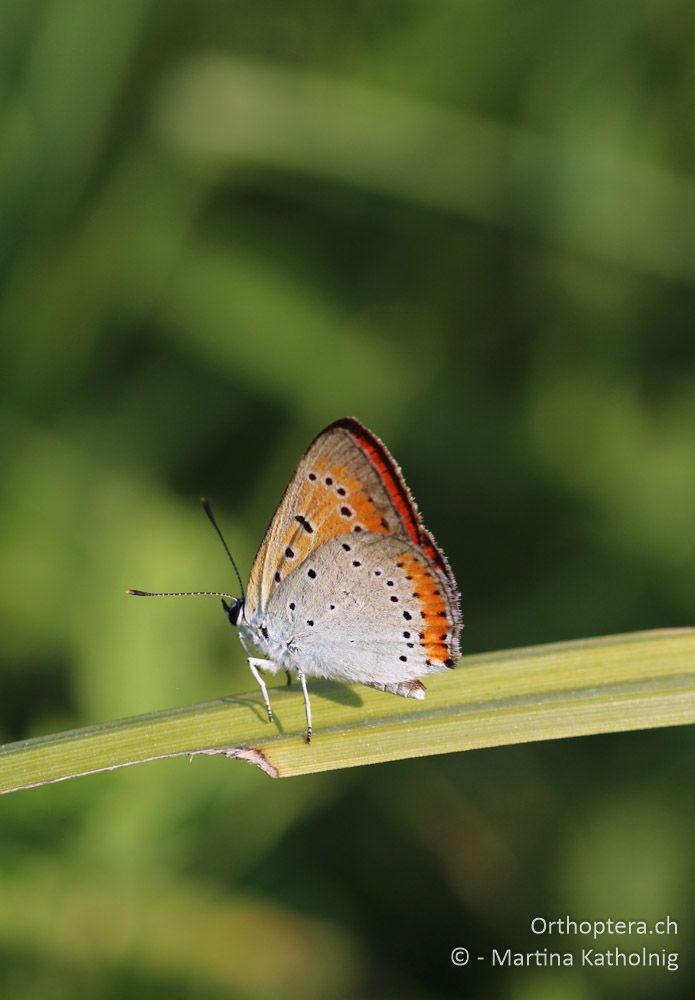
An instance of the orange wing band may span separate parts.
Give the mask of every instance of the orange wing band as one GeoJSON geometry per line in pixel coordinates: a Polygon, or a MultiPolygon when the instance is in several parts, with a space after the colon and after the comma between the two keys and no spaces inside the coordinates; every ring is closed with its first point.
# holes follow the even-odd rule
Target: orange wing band
{"type": "Polygon", "coordinates": [[[415,556],[403,552],[397,565],[403,569],[407,580],[412,588],[412,596],[417,599],[420,609],[419,637],[429,665],[452,667],[455,661],[453,657],[458,657],[458,649],[452,649],[456,641],[455,631],[456,623],[447,611],[447,604],[438,584],[435,574],[415,556]]]}

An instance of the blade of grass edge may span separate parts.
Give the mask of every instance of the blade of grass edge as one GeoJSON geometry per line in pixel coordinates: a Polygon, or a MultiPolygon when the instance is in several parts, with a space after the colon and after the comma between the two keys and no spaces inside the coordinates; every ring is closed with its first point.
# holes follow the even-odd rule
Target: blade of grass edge
{"type": "Polygon", "coordinates": [[[303,742],[304,720],[302,697],[297,688],[275,688],[271,693],[276,723],[267,723],[259,693],[234,696],[0,746],[0,794],[166,757],[222,754],[254,763],[275,778],[413,757],[542,740],[695,723],[695,628],[644,632],[545,645],[464,657],[456,670],[432,678],[425,701],[399,699],[356,685],[317,681],[311,685],[315,737],[309,747],[303,742]]]}

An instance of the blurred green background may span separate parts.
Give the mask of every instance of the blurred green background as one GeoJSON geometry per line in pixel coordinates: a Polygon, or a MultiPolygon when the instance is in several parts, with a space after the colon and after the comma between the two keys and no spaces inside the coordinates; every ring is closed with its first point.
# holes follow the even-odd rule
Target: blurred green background
{"type": "MultiPolygon", "coordinates": [[[[229,566],[197,503],[200,493],[211,497],[244,574],[297,458],[310,438],[331,419],[354,413],[389,443],[463,589],[466,652],[693,622],[695,474],[695,189],[694,180],[695,10],[686,2],[332,2],[5,0],[0,9],[0,575],[0,739],[6,741],[253,689],[240,648],[215,602],[128,602],[123,588],[234,588],[229,566]]],[[[550,998],[692,996],[694,734],[676,729],[491,750],[275,782],[243,764],[210,760],[163,762],[9,796],[0,807],[0,991],[4,997],[185,998],[459,997],[550,998]],[[577,938],[534,939],[529,920],[567,914],[582,919],[674,916],[681,933],[657,944],[683,952],[680,971],[452,968],[452,947],[579,950],[577,938]]]]}

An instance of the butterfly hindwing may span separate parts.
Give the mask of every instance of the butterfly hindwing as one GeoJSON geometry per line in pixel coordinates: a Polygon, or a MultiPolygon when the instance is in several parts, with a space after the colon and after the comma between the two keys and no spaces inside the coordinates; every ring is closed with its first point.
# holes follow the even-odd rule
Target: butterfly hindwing
{"type": "Polygon", "coordinates": [[[367,532],[335,537],[310,554],[302,565],[275,589],[267,608],[267,622],[279,642],[290,641],[306,675],[381,685],[412,680],[453,665],[459,658],[455,606],[450,598],[444,574],[433,565],[419,548],[403,538],[367,532]]]}

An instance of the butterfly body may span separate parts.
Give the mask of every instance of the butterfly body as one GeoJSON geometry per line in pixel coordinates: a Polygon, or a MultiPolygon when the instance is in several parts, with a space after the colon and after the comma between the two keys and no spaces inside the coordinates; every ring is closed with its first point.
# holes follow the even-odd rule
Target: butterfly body
{"type": "MultiPolygon", "coordinates": [[[[260,686],[270,720],[273,716],[262,672],[283,670],[296,675],[303,689],[307,718],[307,742],[311,735],[311,713],[306,677],[360,683],[403,697],[423,698],[426,690],[420,678],[453,667],[458,660],[461,623],[458,588],[446,558],[425,526],[398,467],[383,443],[354,418],[343,418],[328,426],[314,439],[298,464],[258,550],[244,597],[223,604],[230,623],[237,628],[250,668],[260,686]]],[[[219,532],[207,505],[205,509],[219,532]]]]}
{"type": "Polygon", "coordinates": [[[255,665],[272,673],[281,669],[296,673],[305,689],[305,677],[355,682],[407,697],[424,698],[425,689],[419,678],[454,666],[459,657],[458,637],[461,626],[457,587],[447,561],[423,524],[399,470],[383,443],[353,418],[343,418],[320,433],[300,461],[257,554],[244,604],[236,622],[244,649],[259,651],[261,658],[250,657],[255,665]]]}

